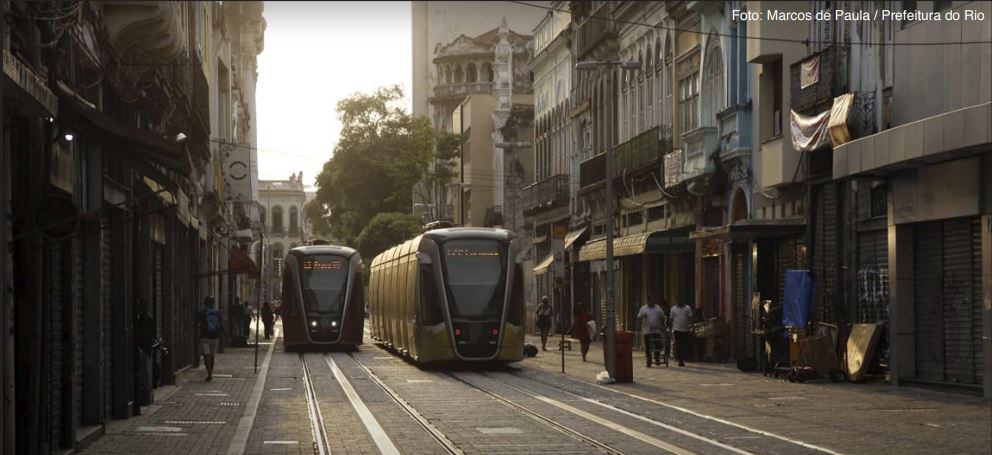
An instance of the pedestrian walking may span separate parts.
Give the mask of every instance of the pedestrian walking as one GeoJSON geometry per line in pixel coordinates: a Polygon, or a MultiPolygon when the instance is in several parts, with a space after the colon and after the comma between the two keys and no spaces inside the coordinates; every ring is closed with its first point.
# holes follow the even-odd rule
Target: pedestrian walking
{"type": "Polygon", "coordinates": [[[649,369],[651,366],[652,353],[656,365],[661,365],[662,337],[666,317],[663,309],[655,303],[653,296],[649,296],[647,304],[642,306],[639,310],[637,317],[641,322],[641,328],[645,345],[645,353],[646,365],[649,369]]]}
{"type": "Polygon", "coordinates": [[[262,307],[262,311],[261,316],[264,327],[264,335],[266,340],[269,340],[273,334],[274,318],[275,316],[270,303],[271,302],[265,301],[262,307]]]}
{"type": "Polygon", "coordinates": [[[244,328],[245,308],[237,298],[233,298],[233,302],[228,308],[228,318],[229,336],[231,344],[237,346],[243,346],[246,342],[246,335],[244,328]]]}
{"type": "Polygon", "coordinates": [[[547,351],[546,346],[552,322],[552,316],[553,312],[547,296],[543,296],[541,302],[537,308],[536,313],[536,324],[540,331],[542,347],[542,351],[547,351]]]}
{"type": "Polygon", "coordinates": [[[206,381],[211,381],[214,365],[215,356],[218,350],[221,321],[220,314],[215,307],[214,299],[211,295],[204,299],[203,307],[198,315],[197,323],[199,330],[201,352],[207,372],[206,381]]]}
{"type": "Polygon", "coordinates": [[[690,343],[691,329],[692,309],[686,305],[680,294],[676,299],[676,305],[670,310],[670,322],[674,333],[675,343],[675,354],[679,366],[685,366],[684,362],[688,355],[690,343]]]}
{"type": "Polygon", "coordinates": [[[244,308],[245,313],[245,317],[243,321],[245,338],[246,338],[246,344],[248,339],[250,339],[251,333],[251,325],[253,320],[255,316],[255,312],[254,307],[251,303],[247,303],[244,308]]]}
{"type": "Polygon", "coordinates": [[[579,340],[581,349],[582,359],[584,363],[590,346],[591,339],[594,334],[592,327],[595,323],[586,306],[580,303],[578,306],[578,313],[573,324],[572,330],[573,336],[579,340]]]}

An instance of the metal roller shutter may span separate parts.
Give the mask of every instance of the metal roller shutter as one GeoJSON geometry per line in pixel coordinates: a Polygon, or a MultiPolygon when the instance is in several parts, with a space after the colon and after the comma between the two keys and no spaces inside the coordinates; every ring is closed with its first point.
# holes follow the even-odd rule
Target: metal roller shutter
{"type": "Polygon", "coordinates": [[[915,226],[914,239],[915,255],[914,260],[917,376],[921,379],[964,384],[980,383],[981,299],[980,227],[978,218],[957,218],[948,220],[920,223],[915,226]]]}
{"type": "MultiPolygon", "coordinates": [[[[941,302],[944,309],[944,326],[945,380],[956,383],[977,384],[975,365],[977,354],[974,336],[976,324],[980,327],[980,319],[974,318],[974,308],[981,299],[981,292],[975,292],[977,282],[980,289],[980,260],[976,262],[974,253],[976,249],[973,243],[973,224],[974,218],[958,218],[944,221],[943,238],[944,272],[941,289],[941,302]]],[[[974,222],[974,231],[979,227],[974,222]]],[[[980,253],[980,244],[977,249],[980,253]]]]}
{"type": "Polygon", "coordinates": [[[943,368],[944,361],[943,348],[943,315],[940,304],[940,277],[942,266],[940,224],[936,222],[917,224],[914,229],[914,287],[916,347],[916,366],[917,378],[939,381],[944,379],[943,368]]]}
{"type": "Polygon", "coordinates": [[[103,313],[103,325],[104,331],[102,335],[103,344],[104,376],[104,396],[105,416],[111,416],[112,394],[112,338],[112,304],[113,300],[112,255],[111,218],[104,218],[103,228],[101,232],[102,237],[103,269],[103,302],[104,306],[103,313]]]}
{"type": "Polygon", "coordinates": [[[81,237],[76,236],[71,243],[71,254],[73,265],[73,270],[71,280],[74,314],[72,319],[74,328],[73,353],[75,357],[73,365],[73,377],[74,423],[77,428],[82,425],[83,401],[83,386],[84,344],[87,337],[84,331],[83,317],[84,313],[84,277],[83,250],[81,237]]]}
{"type": "Polygon", "coordinates": [[[749,357],[753,355],[753,338],[750,334],[751,322],[750,300],[746,294],[746,272],[745,261],[749,256],[746,252],[746,246],[740,245],[734,247],[732,259],[733,263],[733,296],[734,302],[736,342],[736,353],[738,358],[749,357]]]}
{"type": "Polygon", "coordinates": [[[837,322],[838,305],[837,298],[839,294],[837,287],[837,197],[836,188],[833,182],[820,186],[816,193],[815,207],[816,211],[814,219],[813,272],[817,280],[815,304],[815,316],[817,320],[825,322],[837,322]]]}
{"type": "Polygon", "coordinates": [[[887,233],[884,229],[858,233],[858,239],[856,287],[858,303],[858,322],[869,323],[874,323],[888,320],[888,299],[889,301],[887,233]]]}

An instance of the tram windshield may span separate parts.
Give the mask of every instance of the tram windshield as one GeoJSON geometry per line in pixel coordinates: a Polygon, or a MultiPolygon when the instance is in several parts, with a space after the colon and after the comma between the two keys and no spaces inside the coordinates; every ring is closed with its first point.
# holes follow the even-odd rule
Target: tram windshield
{"type": "Polygon", "coordinates": [[[506,280],[506,260],[505,247],[497,241],[478,239],[458,239],[446,241],[443,245],[446,293],[449,301],[450,309],[453,318],[478,320],[499,317],[502,306],[506,280]]]}
{"type": "Polygon", "coordinates": [[[305,312],[310,313],[314,312],[325,313],[335,313],[340,311],[345,297],[348,274],[348,264],[346,259],[339,256],[327,255],[320,256],[307,256],[302,260],[301,283],[305,312]]]}

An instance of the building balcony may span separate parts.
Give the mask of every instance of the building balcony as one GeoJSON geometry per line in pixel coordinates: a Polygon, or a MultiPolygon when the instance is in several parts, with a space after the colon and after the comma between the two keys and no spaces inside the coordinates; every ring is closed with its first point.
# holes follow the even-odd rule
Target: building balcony
{"type": "MultiPolygon", "coordinates": [[[[607,43],[617,37],[618,29],[616,23],[610,18],[609,2],[603,2],[599,7],[592,11],[588,18],[577,27],[575,33],[577,56],[578,60],[582,60],[591,57],[596,58],[600,56],[593,53],[601,44],[607,43]]],[[[607,51],[606,54],[612,54],[612,52],[607,51]]]]}
{"type": "Polygon", "coordinates": [[[580,163],[580,184],[581,192],[586,192],[592,187],[605,181],[606,173],[606,153],[601,153],[580,163]]]}
{"type": "MultiPolygon", "coordinates": [[[[613,153],[613,177],[617,178],[623,175],[628,175],[658,169],[665,154],[671,150],[671,142],[670,135],[666,135],[658,127],[654,127],[616,146],[613,153]]],[[[605,167],[606,163],[605,152],[584,161],[580,165],[580,186],[582,192],[586,192],[595,186],[604,182],[606,177],[605,167]]]]}
{"type": "Polygon", "coordinates": [[[182,6],[179,2],[157,1],[100,1],[103,17],[110,43],[122,60],[134,62],[158,62],[172,59],[180,55],[185,45],[184,20],[182,6]]]}
{"type": "Polygon", "coordinates": [[[830,108],[833,99],[849,91],[849,47],[831,46],[800,61],[790,65],[791,95],[791,107],[795,112],[805,115],[814,115],[830,108]],[[816,63],[818,58],[818,63],[814,73],[817,81],[806,87],[802,88],[802,76],[804,64],[811,65],[816,63]]]}
{"type": "Polygon", "coordinates": [[[684,158],[681,180],[685,181],[694,179],[704,175],[715,173],[715,166],[711,157],[719,148],[719,140],[716,127],[700,127],[683,134],[684,158]]]}
{"type": "Polygon", "coordinates": [[[658,127],[654,127],[617,146],[614,151],[613,171],[615,176],[632,173],[646,169],[656,169],[663,155],[671,149],[671,141],[662,141],[658,127]]]}
{"type": "Polygon", "coordinates": [[[760,186],[764,188],[778,187],[802,181],[803,177],[802,172],[797,172],[800,154],[790,146],[786,146],[783,137],[779,136],[761,144],[760,149],[760,186]]]}
{"type": "Polygon", "coordinates": [[[569,199],[569,176],[564,174],[558,174],[527,186],[523,188],[523,198],[524,204],[523,214],[527,216],[553,209],[559,207],[568,205],[569,199]]]}
{"type": "Polygon", "coordinates": [[[459,101],[469,94],[480,93],[489,94],[493,92],[494,82],[490,81],[483,82],[466,82],[435,85],[431,101],[459,101]]]}

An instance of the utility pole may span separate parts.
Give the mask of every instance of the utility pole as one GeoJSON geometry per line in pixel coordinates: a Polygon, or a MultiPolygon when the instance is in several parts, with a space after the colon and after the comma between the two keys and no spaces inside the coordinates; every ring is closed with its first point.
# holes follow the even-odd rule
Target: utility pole
{"type": "Polygon", "coordinates": [[[604,209],[606,221],[606,255],[607,277],[606,309],[607,307],[605,358],[607,371],[611,379],[616,379],[616,339],[615,278],[613,246],[614,234],[613,145],[613,134],[616,121],[613,110],[613,68],[617,67],[628,70],[640,70],[640,63],[635,61],[587,61],[577,63],[574,68],[578,71],[592,71],[607,67],[606,80],[606,116],[610,120],[606,129],[605,199],[604,209]]]}

